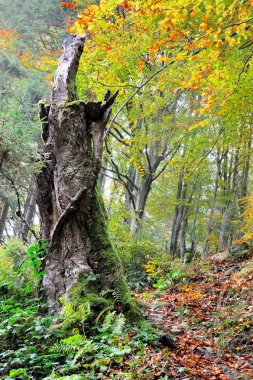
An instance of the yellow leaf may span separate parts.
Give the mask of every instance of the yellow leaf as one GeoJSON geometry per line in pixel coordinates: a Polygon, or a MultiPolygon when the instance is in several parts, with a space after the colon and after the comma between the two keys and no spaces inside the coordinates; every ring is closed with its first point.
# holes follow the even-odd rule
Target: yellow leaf
{"type": "Polygon", "coordinates": [[[236,39],[235,38],[231,38],[229,41],[229,46],[233,47],[234,46],[236,45],[236,39]]]}
{"type": "Polygon", "coordinates": [[[208,24],[204,23],[201,23],[199,26],[199,30],[202,31],[207,30],[209,28],[208,24]]]}
{"type": "Polygon", "coordinates": [[[185,57],[183,53],[178,53],[176,58],[177,58],[178,61],[181,61],[185,59],[185,57]]]}

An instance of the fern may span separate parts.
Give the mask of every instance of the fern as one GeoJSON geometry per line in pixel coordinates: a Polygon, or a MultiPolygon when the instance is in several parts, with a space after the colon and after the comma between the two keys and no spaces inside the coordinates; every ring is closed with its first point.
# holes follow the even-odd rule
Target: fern
{"type": "Polygon", "coordinates": [[[66,355],[68,355],[72,353],[75,353],[76,350],[74,346],[61,342],[57,343],[55,343],[50,349],[49,351],[53,353],[61,354],[66,355]]]}
{"type": "Polygon", "coordinates": [[[105,332],[109,332],[115,335],[119,335],[122,334],[124,325],[125,326],[126,321],[124,316],[123,315],[123,314],[116,315],[116,311],[111,311],[113,312],[109,312],[104,319],[103,323],[100,329],[100,331],[105,332]]]}
{"type": "Polygon", "coordinates": [[[77,352],[73,362],[75,364],[76,360],[81,357],[83,353],[91,352],[93,349],[94,344],[92,340],[88,340],[85,336],[78,334],[76,334],[61,340],[60,342],[54,344],[50,351],[56,353],[60,353],[66,355],[77,352]]]}
{"type": "Polygon", "coordinates": [[[109,310],[112,308],[112,305],[108,305],[110,306],[107,306],[104,308],[103,309],[98,315],[96,319],[96,323],[97,325],[103,315],[109,310]]]}
{"type": "Polygon", "coordinates": [[[91,314],[91,310],[90,303],[88,302],[84,303],[86,304],[82,304],[78,307],[77,312],[79,316],[82,323],[86,321],[90,315],[91,314]]]}
{"type": "Polygon", "coordinates": [[[121,291],[120,289],[116,287],[112,293],[114,300],[116,304],[120,304],[122,301],[122,296],[121,291]]]}
{"type": "Polygon", "coordinates": [[[115,320],[112,327],[112,332],[117,335],[121,335],[123,331],[124,325],[125,327],[126,320],[123,314],[119,314],[115,320]]]}
{"type": "Polygon", "coordinates": [[[113,321],[115,317],[116,313],[116,311],[111,311],[113,312],[109,312],[106,316],[103,322],[101,329],[104,332],[113,330],[112,329],[113,325],[113,321]]]}
{"type": "Polygon", "coordinates": [[[63,306],[62,310],[64,317],[64,319],[62,323],[61,322],[61,327],[69,327],[74,324],[80,322],[78,323],[83,323],[88,319],[91,314],[91,309],[90,304],[88,301],[77,306],[75,303],[67,300],[63,296],[59,299],[63,306]]]}
{"type": "Polygon", "coordinates": [[[87,340],[84,346],[85,347],[80,348],[76,354],[72,362],[73,364],[77,364],[75,363],[86,354],[89,353],[93,351],[97,348],[97,344],[96,346],[93,341],[89,340],[87,340]]]}
{"type": "Polygon", "coordinates": [[[62,342],[75,346],[77,346],[83,344],[87,342],[87,338],[83,335],[79,334],[74,334],[76,335],[73,335],[69,337],[63,339],[62,342]]]}

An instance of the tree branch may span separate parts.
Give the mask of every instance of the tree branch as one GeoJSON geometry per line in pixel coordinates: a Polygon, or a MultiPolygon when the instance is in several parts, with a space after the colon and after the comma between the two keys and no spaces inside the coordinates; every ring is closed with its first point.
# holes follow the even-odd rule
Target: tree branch
{"type": "Polygon", "coordinates": [[[122,105],[118,110],[112,119],[106,132],[105,131],[104,139],[106,139],[106,138],[109,133],[110,129],[111,129],[114,122],[120,113],[123,109],[131,100],[143,87],[157,75],[163,71],[168,67],[166,66],[163,67],[154,73],[141,85],[137,87],[137,88],[130,96],[122,105]]]}
{"type": "Polygon", "coordinates": [[[136,207],[135,202],[133,195],[126,182],[121,178],[122,176],[120,172],[119,171],[118,167],[115,162],[111,159],[111,163],[112,163],[116,170],[116,173],[119,179],[121,180],[129,194],[131,200],[133,205],[134,210],[136,211],[136,207]]]}
{"type": "Polygon", "coordinates": [[[28,229],[32,234],[40,245],[41,242],[41,240],[39,237],[36,233],[34,229],[28,224],[22,214],[21,203],[20,198],[20,194],[15,184],[13,179],[7,174],[2,171],[4,170],[1,170],[2,173],[9,182],[11,183],[11,187],[13,188],[16,195],[18,207],[18,209],[16,213],[17,217],[19,217],[21,221],[25,224],[28,229]]]}

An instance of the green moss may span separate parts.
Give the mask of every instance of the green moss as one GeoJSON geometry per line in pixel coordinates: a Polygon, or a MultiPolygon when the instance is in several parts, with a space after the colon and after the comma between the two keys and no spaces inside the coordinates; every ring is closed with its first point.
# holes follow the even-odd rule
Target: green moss
{"type": "Polygon", "coordinates": [[[114,300],[117,305],[122,307],[123,310],[130,319],[141,319],[141,313],[136,303],[131,296],[123,272],[123,267],[119,256],[113,248],[109,235],[106,223],[105,216],[106,212],[104,207],[103,200],[99,187],[97,186],[95,190],[95,196],[93,202],[95,214],[93,218],[92,229],[92,241],[97,248],[97,254],[96,261],[101,264],[101,268],[99,268],[99,273],[104,277],[100,279],[101,287],[106,287],[113,290],[114,300]]]}
{"type": "Polygon", "coordinates": [[[81,274],[78,280],[72,288],[70,294],[71,302],[78,306],[84,303],[89,302],[90,306],[96,308],[100,306],[108,305],[108,301],[100,295],[101,289],[100,289],[98,276],[86,274],[81,274]]]}
{"type": "Polygon", "coordinates": [[[78,100],[80,99],[76,100],[66,103],[65,107],[72,107],[70,106],[76,105],[85,104],[85,101],[83,100],[78,100]]]}
{"type": "Polygon", "coordinates": [[[105,217],[106,213],[103,202],[102,196],[98,187],[96,187],[90,200],[91,209],[88,209],[87,217],[85,220],[87,231],[92,244],[92,248],[89,254],[88,259],[94,274],[90,274],[84,273],[80,275],[78,280],[73,286],[70,292],[70,300],[71,306],[68,310],[79,309],[83,304],[83,307],[88,304],[90,308],[92,319],[104,309],[109,308],[123,311],[128,318],[135,320],[141,319],[141,313],[137,305],[131,296],[123,272],[123,267],[120,258],[113,248],[108,231],[105,217]]]}

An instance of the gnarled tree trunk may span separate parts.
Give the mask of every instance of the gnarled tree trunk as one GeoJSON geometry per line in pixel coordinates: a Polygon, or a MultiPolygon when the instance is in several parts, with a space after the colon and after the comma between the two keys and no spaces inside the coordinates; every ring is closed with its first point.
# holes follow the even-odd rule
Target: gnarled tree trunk
{"type": "Polygon", "coordinates": [[[108,90],[103,102],[85,102],[77,99],[75,79],[84,44],[84,36],[69,36],[65,42],[63,55],[60,60],[53,87],[50,111],[48,106],[40,105],[40,114],[43,119],[44,157],[45,165],[37,179],[38,196],[37,200],[41,218],[42,237],[46,239],[48,244],[45,261],[45,268],[46,274],[43,280],[43,286],[49,300],[57,304],[59,296],[69,296],[76,283],[83,282],[87,287],[81,292],[89,294],[94,287],[89,285],[90,274],[96,275],[97,280],[95,293],[105,290],[112,294],[116,294],[117,300],[125,312],[139,313],[129,294],[123,274],[120,260],[112,247],[108,234],[103,203],[97,185],[97,180],[101,166],[104,130],[110,115],[112,105],[118,93],[111,96],[108,90]]]}

